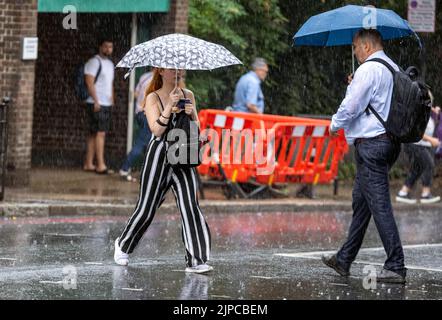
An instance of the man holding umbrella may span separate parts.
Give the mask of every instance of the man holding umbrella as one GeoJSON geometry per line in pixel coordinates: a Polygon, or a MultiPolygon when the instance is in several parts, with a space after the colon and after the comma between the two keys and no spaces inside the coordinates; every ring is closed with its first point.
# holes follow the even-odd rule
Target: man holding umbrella
{"type": "Polygon", "coordinates": [[[384,53],[381,34],[376,29],[360,29],[354,37],[353,47],[356,58],[362,64],[357,70],[347,90],[346,95],[337,112],[333,117],[330,128],[330,133],[335,134],[340,129],[344,129],[347,142],[354,145],[357,171],[353,189],[353,216],[347,240],[337,254],[330,257],[323,257],[322,261],[343,276],[348,276],[351,265],[358,253],[372,215],[387,255],[387,259],[381,272],[377,276],[377,282],[405,283],[406,271],[404,263],[404,254],[397,226],[393,214],[390,196],[388,173],[400,153],[400,143],[390,138],[381,122],[378,121],[372,112],[367,113],[366,108],[370,104],[385,121],[389,113],[393,90],[393,79],[392,74],[384,64],[368,60],[379,58],[391,65],[395,70],[399,70],[398,66],[384,53]]]}

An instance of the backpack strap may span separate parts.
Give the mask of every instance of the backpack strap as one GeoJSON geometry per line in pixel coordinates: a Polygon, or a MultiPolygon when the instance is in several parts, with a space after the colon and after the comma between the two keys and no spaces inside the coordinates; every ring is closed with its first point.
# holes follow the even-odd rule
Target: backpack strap
{"type": "Polygon", "coordinates": [[[100,75],[102,67],[101,61],[99,57],[96,57],[99,63],[99,67],[96,75],[94,81],[94,85],[97,82],[98,78],[99,74],[100,75]]]}
{"type": "MultiPolygon", "coordinates": [[[[393,77],[396,72],[396,71],[389,63],[382,59],[378,58],[374,58],[364,62],[364,63],[369,62],[371,61],[380,63],[386,67],[392,73],[393,77]]],[[[366,115],[368,116],[370,112],[371,111],[382,124],[385,128],[386,127],[386,123],[380,116],[374,108],[373,108],[370,103],[365,110],[366,115]]]]}
{"type": "Polygon", "coordinates": [[[373,107],[369,104],[366,109],[366,113],[368,117],[369,114],[369,111],[371,111],[379,121],[380,121],[384,128],[386,128],[386,123],[373,107]]]}
{"type": "Polygon", "coordinates": [[[397,72],[396,71],[389,63],[382,59],[378,58],[375,58],[365,61],[365,63],[367,62],[374,61],[372,62],[377,62],[382,64],[389,69],[389,70],[393,75],[397,72]]]}
{"type": "Polygon", "coordinates": [[[186,97],[185,92],[183,88],[180,88],[182,92],[185,99],[186,99],[186,97]]]}

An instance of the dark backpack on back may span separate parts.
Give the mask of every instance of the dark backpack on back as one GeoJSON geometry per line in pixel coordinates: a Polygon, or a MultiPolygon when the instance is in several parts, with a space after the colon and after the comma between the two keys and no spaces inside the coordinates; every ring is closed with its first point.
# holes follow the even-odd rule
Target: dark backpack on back
{"type": "MultiPolygon", "coordinates": [[[[89,96],[86,83],[85,80],[85,75],[84,71],[85,65],[86,64],[82,63],[75,68],[74,81],[74,88],[76,96],[82,101],[86,100],[89,96]]],[[[99,62],[99,68],[95,77],[94,84],[96,83],[99,75],[100,75],[101,71],[101,63],[100,59],[97,58],[99,62]]]]}
{"type": "Polygon", "coordinates": [[[387,133],[396,140],[402,143],[412,143],[420,141],[424,134],[431,112],[431,100],[428,91],[428,86],[422,82],[412,80],[407,72],[400,71],[396,71],[392,66],[382,59],[377,58],[366,61],[372,61],[380,63],[387,67],[393,75],[394,84],[390,110],[388,116],[387,121],[383,120],[370,104],[366,110],[368,115],[370,110],[383,125],[387,133]]]}

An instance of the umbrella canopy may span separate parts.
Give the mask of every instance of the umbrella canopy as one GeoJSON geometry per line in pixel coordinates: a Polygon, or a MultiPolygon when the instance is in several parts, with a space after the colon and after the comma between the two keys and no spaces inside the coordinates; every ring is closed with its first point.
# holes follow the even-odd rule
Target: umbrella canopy
{"type": "Polygon", "coordinates": [[[411,35],[415,33],[409,25],[407,21],[403,19],[393,11],[384,9],[352,5],[349,5],[323,13],[314,16],[309,19],[294,36],[294,44],[299,46],[303,45],[312,46],[328,46],[351,45],[356,32],[363,28],[368,28],[377,29],[381,34],[384,40],[399,38],[411,35]]]}
{"type": "Polygon", "coordinates": [[[137,45],[130,49],[130,50],[117,65],[116,67],[130,68],[129,73],[132,69],[137,67],[148,66],[171,69],[198,70],[210,70],[231,65],[242,64],[242,62],[223,46],[202,40],[188,35],[180,34],[168,34],[170,35],[161,36],[154,39],[137,45]]]}

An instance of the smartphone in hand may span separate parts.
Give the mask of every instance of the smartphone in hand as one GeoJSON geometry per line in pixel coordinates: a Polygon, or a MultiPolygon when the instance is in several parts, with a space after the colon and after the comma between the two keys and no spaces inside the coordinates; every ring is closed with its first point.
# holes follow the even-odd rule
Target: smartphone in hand
{"type": "Polygon", "coordinates": [[[184,110],[185,109],[185,105],[187,104],[191,104],[191,100],[189,99],[180,99],[177,104],[177,106],[180,110],[184,110]]]}

